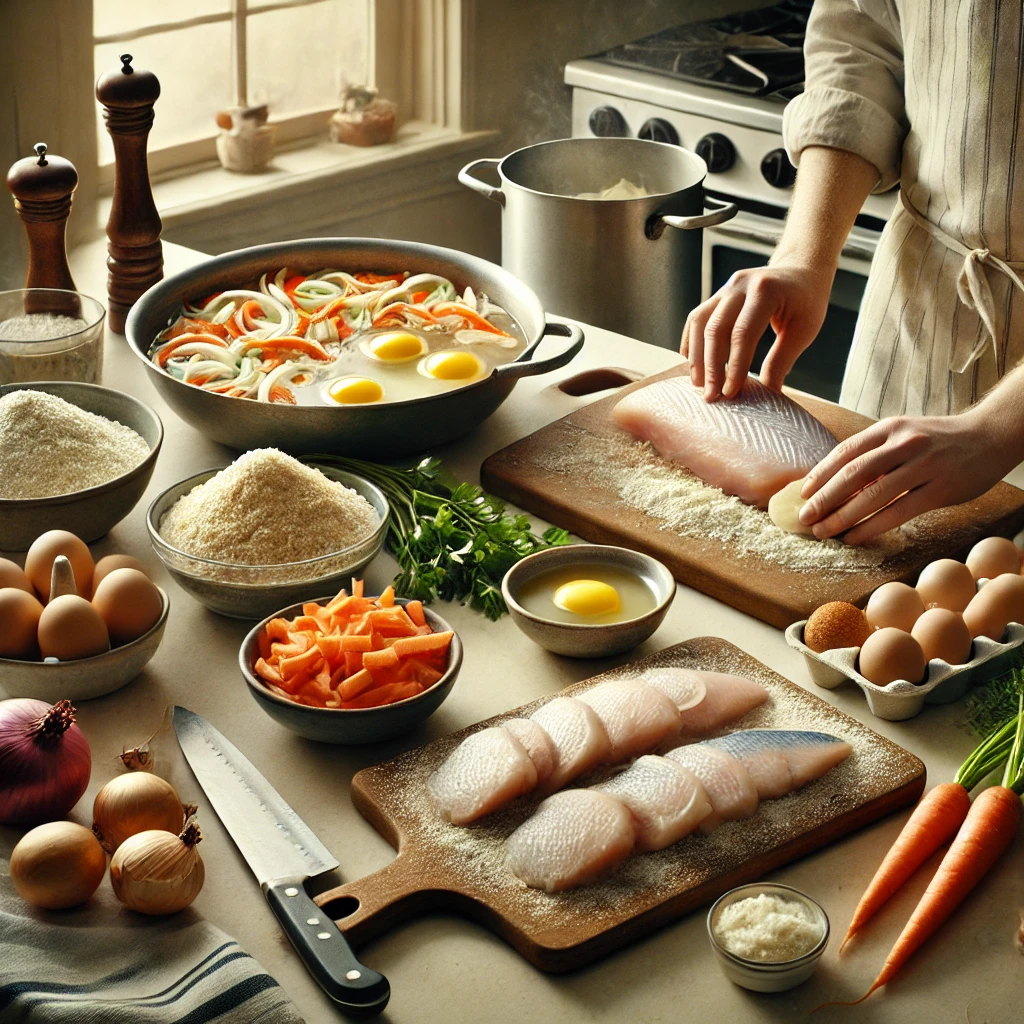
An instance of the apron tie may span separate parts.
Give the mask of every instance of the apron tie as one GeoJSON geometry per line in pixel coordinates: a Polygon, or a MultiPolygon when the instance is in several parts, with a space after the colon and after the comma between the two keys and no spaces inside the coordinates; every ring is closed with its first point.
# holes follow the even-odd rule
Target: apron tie
{"type": "Polygon", "coordinates": [[[965,257],[957,283],[957,293],[960,301],[978,314],[984,328],[982,337],[968,355],[961,360],[951,356],[953,373],[963,373],[981,356],[987,345],[991,343],[997,367],[999,356],[998,338],[995,323],[995,305],[990,284],[984,268],[989,265],[1004,274],[1017,289],[1024,293],[1024,283],[1017,271],[1024,270],[1024,263],[1005,261],[991,253],[987,248],[970,248],[948,234],[921,214],[911,203],[905,191],[900,190],[902,205],[913,221],[952,251],[965,257]]]}

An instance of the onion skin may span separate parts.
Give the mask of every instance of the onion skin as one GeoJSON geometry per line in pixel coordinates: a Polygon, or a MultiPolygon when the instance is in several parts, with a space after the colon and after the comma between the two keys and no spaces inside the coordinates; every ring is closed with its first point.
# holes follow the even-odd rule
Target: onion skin
{"type": "Polygon", "coordinates": [[[202,888],[205,878],[204,864],[195,846],[203,838],[198,826],[190,820],[180,835],[158,830],[140,832],[126,840],[112,857],[110,868],[111,885],[118,900],[132,910],[149,915],[165,915],[178,912],[191,904],[202,888]]]}
{"type": "Polygon", "coordinates": [[[68,700],[52,705],[26,697],[0,701],[0,824],[34,824],[64,817],[79,800],[88,786],[91,770],[91,754],[87,740],[75,721],[74,709],[68,700]]]}
{"type": "Polygon", "coordinates": [[[83,826],[68,821],[57,821],[41,825],[29,831],[17,844],[11,854],[9,872],[14,887],[23,900],[37,907],[50,910],[62,910],[80,905],[90,898],[102,881],[106,868],[106,856],[95,836],[83,826]]]}
{"type": "Polygon", "coordinates": [[[135,834],[149,830],[159,830],[173,833],[176,837],[181,831],[185,821],[185,813],[180,799],[172,785],[159,776],[146,772],[130,772],[115,777],[97,793],[93,807],[93,830],[106,851],[113,854],[123,842],[135,834]]]}

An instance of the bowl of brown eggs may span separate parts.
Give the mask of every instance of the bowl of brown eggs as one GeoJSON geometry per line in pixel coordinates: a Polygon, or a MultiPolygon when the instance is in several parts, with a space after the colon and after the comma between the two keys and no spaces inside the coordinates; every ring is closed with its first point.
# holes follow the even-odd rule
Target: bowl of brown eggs
{"type": "Polygon", "coordinates": [[[872,593],[863,609],[839,600],[817,608],[806,621],[792,624],[785,633],[790,646],[803,653],[812,681],[831,690],[849,679],[861,688],[874,715],[889,720],[903,720],[917,715],[926,704],[949,703],[961,698],[972,684],[989,679],[1002,670],[1013,652],[1024,643],[1024,577],[1021,573],[1021,555],[1014,542],[1002,537],[988,537],[974,545],[964,563],[951,558],[935,560],[922,569],[915,586],[896,581],[885,583],[872,593]]]}
{"type": "Polygon", "coordinates": [[[168,595],[151,581],[141,563],[126,555],[108,555],[95,563],[87,545],[75,535],[63,530],[51,530],[39,536],[27,551],[24,569],[8,559],[0,559],[0,689],[9,697],[31,697],[52,703],[60,699],[79,701],[111,693],[134,679],[155,654],[165,629],[169,607],[168,595]]]}

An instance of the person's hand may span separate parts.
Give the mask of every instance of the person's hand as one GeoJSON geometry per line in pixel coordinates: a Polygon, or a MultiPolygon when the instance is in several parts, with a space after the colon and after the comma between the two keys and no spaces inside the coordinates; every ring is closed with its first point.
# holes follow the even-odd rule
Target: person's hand
{"type": "Polygon", "coordinates": [[[721,396],[732,398],[739,392],[748,373],[758,341],[769,323],[776,332],[776,338],[762,365],[760,379],[767,386],[779,390],[797,358],[813,341],[821,327],[827,310],[834,267],[816,269],[781,261],[768,267],[737,271],[715,295],[691,311],[684,326],[680,351],[689,360],[691,381],[704,389],[704,399],[714,401],[721,396]]]}
{"type": "Polygon", "coordinates": [[[814,535],[820,539],[839,536],[848,544],[860,544],[902,524],[925,511],[969,501],[987,491],[1013,467],[992,429],[987,431],[977,409],[953,416],[898,417],[881,420],[841,443],[810,472],[800,494],[806,501],[799,515],[800,522],[813,528],[814,535]]]}

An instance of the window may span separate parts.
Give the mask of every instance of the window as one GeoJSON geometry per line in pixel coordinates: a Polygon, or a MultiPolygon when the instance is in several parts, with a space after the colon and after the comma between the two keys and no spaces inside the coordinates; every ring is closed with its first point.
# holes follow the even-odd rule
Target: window
{"type": "MultiPolygon", "coordinates": [[[[345,82],[365,83],[370,76],[374,0],[173,0],[93,0],[94,63],[97,76],[118,67],[120,53],[132,52],[135,65],[154,71],[162,85],[149,142],[150,168],[156,174],[214,158],[215,114],[232,106],[268,104],[280,143],[324,132],[327,114],[336,108],[345,82]]],[[[113,149],[99,110],[97,114],[98,147],[101,181],[112,179],[113,149]]]]}

